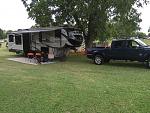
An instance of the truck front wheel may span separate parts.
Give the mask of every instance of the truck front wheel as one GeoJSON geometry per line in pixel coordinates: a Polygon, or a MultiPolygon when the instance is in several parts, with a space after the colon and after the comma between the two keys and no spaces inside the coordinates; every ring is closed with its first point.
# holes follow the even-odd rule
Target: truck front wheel
{"type": "Polygon", "coordinates": [[[94,63],[98,65],[99,65],[103,64],[104,60],[104,58],[100,55],[96,55],[94,59],[94,63]]]}

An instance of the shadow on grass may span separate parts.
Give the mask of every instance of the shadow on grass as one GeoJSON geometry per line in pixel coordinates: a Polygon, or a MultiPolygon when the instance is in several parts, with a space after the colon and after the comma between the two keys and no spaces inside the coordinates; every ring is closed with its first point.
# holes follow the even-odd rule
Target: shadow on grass
{"type": "Polygon", "coordinates": [[[75,56],[71,55],[73,56],[68,56],[68,59],[67,57],[66,61],[74,63],[80,63],[89,64],[90,61],[92,61],[87,58],[85,57],[87,56],[75,56]]]}
{"type": "MultiPolygon", "coordinates": [[[[113,61],[113,60],[109,62],[111,63],[106,63],[100,66],[103,66],[108,67],[106,66],[111,67],[113,66],[114,67],[129,68],[136,68],[147,69],[144,63],[137,62],[133,62],[127,61],[129,62],[121,61],[113,61]]],[[[85,57],[87,56],[77,56],[71,55],[73,56],[69,56],[67,57],[65,62],[76,63],[86,65],[95,65],[92,60],[91,60],[87,58],[85,57]]],[[[18,55],[15,54],[11,55],[7,55],[7,58],[21,57],[23,55],[18,55]]]]}
{"type": "Polygon", "coordinates": [[[128,67],[132,68],[136,68],[147,69],[144,63],[136,62],[132,62],[118,61],[112,61],[109,63],[103,65],[110,66],[121,67],[125,67],[125,68],[127,67],[130,68],[128,67]]]}
{"type": "MultiPolygon", "coordinates": [[[[126,61],[128,62],[124,61],[113,61],[113,60],[108,63],[104,63],[106,64],[100,65],[101,66],[105,65],[103,66],[113,67],[111,66],[115,67],[130,68],[136,68],[147,69],[146,66],[146,64],[139,62],[134,62],[126,61]]],[[[79,63],[87,65],[88,64],[95,65],[93,61],[87,58],[85,57],[87,56],[69,56],[67,60],[68,62],[79,63]]]]}
{"type": "Polygon", "coordinates": [[[23,57],[23,55],[13,54],[5,56],[5,58],[16,58],[23,57]]]}

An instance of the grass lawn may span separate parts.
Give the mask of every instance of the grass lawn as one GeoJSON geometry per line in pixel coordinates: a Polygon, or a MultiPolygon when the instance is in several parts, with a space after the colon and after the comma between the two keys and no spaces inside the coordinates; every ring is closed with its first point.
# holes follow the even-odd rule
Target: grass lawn
{"type": "Polygon", "coordinates": [[[6,58],[15,56],[11,53],[10,53],[4,48],[0,48],[0,113],[150,113],[150,70],[145,68],[141,63],[119,62],[112,62],[108,64],[99,66],[94,64],[90,61],[84,57],[78,56],[74,56],[68,57],[67,62],[58,62],[54,64],[46,65],[40,65],[36,66],[24,64],[6,60],[6,58]]]}
{"type": "Polygon", "coordinates": [[[141,40],[143,41],[148,45],[150,45],[150,38],[149,40],[145,39],[141,40]]]}

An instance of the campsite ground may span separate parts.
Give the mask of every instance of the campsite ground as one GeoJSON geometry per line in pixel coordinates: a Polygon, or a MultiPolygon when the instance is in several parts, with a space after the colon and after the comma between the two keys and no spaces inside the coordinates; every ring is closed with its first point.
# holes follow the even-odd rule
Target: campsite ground
{"type": "Polygon", "coordinates": [[[133,112],[138,113],[146,113],[150,112],[150,70],[145,68],[141,63],[121,62],[111,62],[108,64],[100,66],[94,64],[83,56],[69,56],[66,62],[58,62],[54,64],[46,65],[38,65],[38,66],[23,64],[11,61],[6,60],[6,58],[12,57],[16,56],[13,54],[8,52],[6,48],[0,48],[0,113],[129,113],[133,112]]]}

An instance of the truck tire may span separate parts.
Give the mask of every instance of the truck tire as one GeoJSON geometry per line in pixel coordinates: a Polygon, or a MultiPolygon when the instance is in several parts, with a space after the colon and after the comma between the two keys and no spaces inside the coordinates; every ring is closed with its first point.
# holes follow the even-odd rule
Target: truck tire
{"type": "Polygon", "coordinates": [[[103,56],[99,55],[96,55],[94,59],[94,63],[98,65],[100,65],[104,63],[104,59],[103,56]]]}
{"type": "Polygon", "coordinates": [[[146,64],[147,68],[149,68],[150,70],[150,57],[149,57],[146,64]]]}

